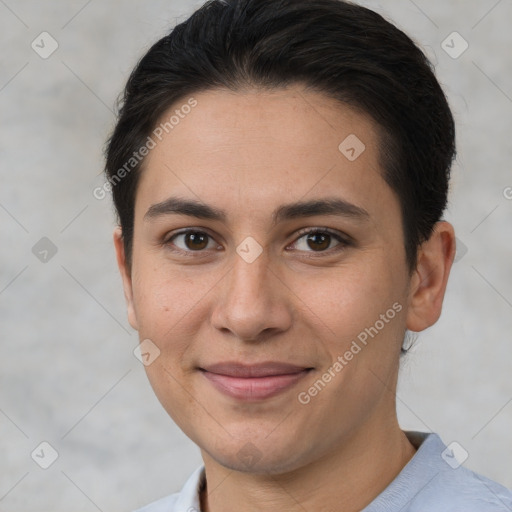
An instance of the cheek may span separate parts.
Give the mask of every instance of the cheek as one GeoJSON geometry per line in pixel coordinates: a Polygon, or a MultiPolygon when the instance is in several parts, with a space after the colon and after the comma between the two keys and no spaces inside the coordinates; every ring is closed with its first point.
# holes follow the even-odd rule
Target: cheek
{"type": "Polygon", "coordinates": [[[134,302],[139,328],[140,339],[147,338],[158,340],[159,346],[164,337],[165,333],[171,330],[178,321],[184,315],[188,305],[187,292],[189,288],[179,277],[166,275],[162,269],[150,264],[145,264],[141,261],[134,276],[133,289],[134,302]]]}
{"type": "Polygon", "coordinates": [[[165,261],[149,261],[145,264],[140,259],[133,287],[134,301],[138,322],[140,339],[150,338],[159,348],[166,364],[176,368],[184,358],[184,355],[207,319],[207,306],[210,294],[215,292],[214,288],[219,276],[213,272],[204,272],[200,275],[189,276],[186,270],[177,270],[173,268],[165,261]]]}
{"type": "Polygon", "coordinates": [[[164,262],[149,254],[145,254],[137,260],[134,272],[134,298],[143,324],[145,320],[158,321],[166,321],[171,322],[174,315],[178,315],[188,302],[187,297],[192,289],[192,283],[188,280],[183,278],[183,275],[171,269],[164,262]]]}
{"type": "Polygon", "coordinates": [[[164,265],[157,265],[152,264],[140,265],[137,279],[134,283],[134,300],[136,305],[140,340],[149,339],[159,348],[159,356],[149,365],[145,367],[146,374],[155,394],[166,411],[182,428],[186,428],[191,397],[186,391],[187,376],[183,368],[190,342],[195,336],[195,327],[201,323],[198,316],[198,290],[192,284],[191,280],[166,270],[164,265]]]}
{"type": "Polygon", "coordinates": [[[197,409],[197,403],[190,393],[182,374],[173,366],[172,362],[165,356],[157,358],[151,365],[144,368],[151,386],[157,398],[165,410],[182,429],[187,434],[188,426],[190,422],[190,413],[197,409]]]}
{"type": "Polygon", "coordinates": [[[321,331],[321,338],[329,358],[320,375],[315,375],[315,379],[327,378],[329,382],[316,403],[319,407],[323,402],[332,415],[332,402],[341,405],[334,414],[339,418],[338,424],[342,424],[348,412],[356,417],[370,410],[385,390],[388,381],[399,359],[400,342],[404,327],[404,304],[401,292],[402,283],[398,275],[384,259],[379,265],[374,261],[372,265],[350,266],[331,273],[323,278],[311,280],[309,286],[296,286],[294,290],[299,297],[307,297],[305,313],[311,325],[321,331]]]}
{"type": "Polygon", "coordinates": [[[400,296],[394,296],[397,288],[397,283],[393,282],[392,270],[381,263],[375,262],[367,262],[363,265],[349,265],[335,269],[330,272],[313,276],[309,280],[297,275],[292,290],[299,299],[298,304],[302,302],[305,306],[304,312],[318,328],[325,332],[329,340],[342,341],[355,336],[362,330],[374,324],[395,302],[401,300],[400,296]]]}

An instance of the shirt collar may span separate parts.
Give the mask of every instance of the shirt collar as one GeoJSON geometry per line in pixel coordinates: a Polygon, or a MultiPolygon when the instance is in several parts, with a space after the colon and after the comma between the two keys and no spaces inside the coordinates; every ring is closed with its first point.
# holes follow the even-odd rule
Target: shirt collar
{"type": "Polygon", "coordinates": [[[175,506],[175,512],[200,512],[200,494],[201,488],[206,484],[204,464],[193,472],[185,483],[180,493],[175,506]]]}

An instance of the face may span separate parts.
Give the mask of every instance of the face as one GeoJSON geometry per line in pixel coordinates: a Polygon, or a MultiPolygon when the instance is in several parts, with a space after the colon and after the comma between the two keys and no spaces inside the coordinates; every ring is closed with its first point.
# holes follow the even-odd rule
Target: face
{"type": "Polygon", "coordinates": [[[381,176],[376,126],[369,118],[324,96],[296,86],[273,92],[244,91],[239,93],[217,90],[194,95],[197,104],[147,155],[136,195],[132,267],[126,270],[121,240],[116,234],[117,255],[123,276],[130,322],[143,340],[150,339],[156,359],[145,368],[153,389],[167,412],[206,455],[227,467],[244,471],[281,472],[304,466],[340,448],[355,435],[381,428],[395,418],[394,393],[400,349],[406,327],[411,327],[411,306],[421,278],[411,277],[406,263],[399,200],[381,176]]]}

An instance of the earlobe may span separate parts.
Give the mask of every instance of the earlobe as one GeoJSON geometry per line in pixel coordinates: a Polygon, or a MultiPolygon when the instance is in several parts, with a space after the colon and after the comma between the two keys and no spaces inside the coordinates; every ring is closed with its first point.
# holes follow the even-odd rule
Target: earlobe
{"type": "Polygon", "coordinates": [[[419,332],[433,325],[440,316],[450,270],[455,256],[455,236],[453,227],[449,222],[442,221],[437,223],[430,238],[422,244],[418,251],[417,265],[411,280],[409,304],[407,315],[407,328],[412,331],[419,332]]]}
{"type": "Polygon", "coordinates": [[[134,305],[131,272],[127,265],[122,232],[121,228],[119,226],[114,229],[113,237],[118,267],[121,275],[127,307],[127,314],[130,325],[136,330],[138,330],[138,324],[134,305]]]}

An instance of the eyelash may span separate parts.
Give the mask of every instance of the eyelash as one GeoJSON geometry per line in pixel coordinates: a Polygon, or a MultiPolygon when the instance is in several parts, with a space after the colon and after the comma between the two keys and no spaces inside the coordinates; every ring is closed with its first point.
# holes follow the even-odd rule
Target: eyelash
{"type": "MultiPolygon", "coordinates": [[[[313,253],[309,257],[315,257],[340,251],[353,244],[348,236],[343,236],[338,232],[327,227],[317,228],[304,228],[297,233],[294,241],[290,245],[294,244],[303,237],[310,234],[328,234],[335,238],[340,243],[333,248],[322,251],[304,251],[308,253],[313,253]]],[[[163,245],[170,249],[173,252],[192,257],[202,256],[207,251],[203,250],[194,251],[192,250],[184,250],[179,248],[173,247],[172,240],[181,235],[185,235],[189,233],[198,233],[207,235],[210,239],[214,238],[208,233],[197,228],[188,228],[175,233],[174,233],[163,241],[163,245]]]]}

